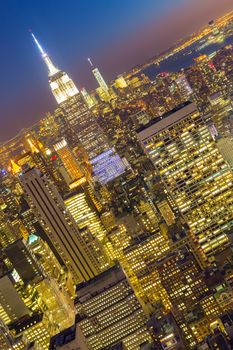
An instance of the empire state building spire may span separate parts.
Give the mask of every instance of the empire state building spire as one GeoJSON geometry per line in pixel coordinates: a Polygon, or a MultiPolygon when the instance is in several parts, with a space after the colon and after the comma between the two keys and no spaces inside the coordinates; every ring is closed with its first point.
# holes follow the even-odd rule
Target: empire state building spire
{"type": "Polygon", "coordinates": [[[53,94],[58,104],[60,104],[68,100],[69,98],[74,96],[79,93],[79,91],[72,80],[69,77],[66,73],[62,71],[55,67],[47,53],[44,51],[42,47],[33,33],[31,33],[32,36],[40,52],[42,57],[48,68],[49,83],[53,94]]]}
{"type": "Polygon", "coordinates": [[[54,75],[60,71],[54,66],[54,65],[46,52],[45,52],[35,36],[31,31],[31,34],[39,50],[44,61],[47,66],[48,70],[48,73],[50,77],[54,75]]]}

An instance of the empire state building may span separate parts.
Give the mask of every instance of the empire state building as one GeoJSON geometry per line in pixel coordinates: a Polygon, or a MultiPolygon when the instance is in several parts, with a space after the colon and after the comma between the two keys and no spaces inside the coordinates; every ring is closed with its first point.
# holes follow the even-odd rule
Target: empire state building
{"type": "Polygon", "coordinates": [[[121,159],[114,149],[110,147],[107,139],[92,113],[86,104],[82,96],[73,81],[69,78],[68,74],[62,71],[55,66],[48,55],[44,50],[33,33],[31,34],[48,69],[49,83],[53,94],[59,106],[63,111],[66,117],[67,122],[77,136],[78,141],[83,145],[89,156],[90,162],[92,164],[94,173],[93,175],[95,180],[103,184],[107,183],[124,172],[126,167],[125,163],[121,159]]]}

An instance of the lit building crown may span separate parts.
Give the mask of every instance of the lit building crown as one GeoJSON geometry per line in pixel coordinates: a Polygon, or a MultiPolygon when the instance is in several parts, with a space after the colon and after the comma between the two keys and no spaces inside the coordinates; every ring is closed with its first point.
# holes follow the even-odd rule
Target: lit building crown
{"type": "Polygon", "coordinates": [[[49,81],[52,92],[55,98],[58,103],[59,104],[66,101],[69,98],[79,93],[79,91],[72,80],[69,77],[65,72],[63,72],[55,67],[48,55],[43,49],[42,47],[33,33],[31,33],[34,40],[41,54],[44,61],[48,68],[49,81]]]}

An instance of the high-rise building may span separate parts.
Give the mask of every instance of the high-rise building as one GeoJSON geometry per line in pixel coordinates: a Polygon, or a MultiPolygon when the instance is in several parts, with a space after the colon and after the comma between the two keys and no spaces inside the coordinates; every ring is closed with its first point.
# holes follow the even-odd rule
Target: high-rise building
{"type": "Polygon", "coordinates": [[[218,133],[219,134],[223,136],[229,136],[230,132],[229,123],[233,115],[233,106],[232,102],[230,98],[224,98],[222,95],[221,91],[218,92],[209,96],[208,98],[210,105],[208,109],[210,113],[210,120],[213,122],[216,129],[216,137],[218,133]]]}
{"type": "Polygon", "coordinates": [[[124,77],[124,76],[121,75],[117,77],[114,83],[114,86],[118,89],[123,89],[128,87],[126,86],[128,86],[126,81],[124,77]]]}
{"type": "Polygon", "coordinates": [[[81,235],[85,241],[93,255],[95,256],[99,263],[99,266],[102,271],[109,267],[110,260],[104,249],[103,244],[105,240],[106,236],[106,231],[99,217],[99,214],[93,203],[84,188],[80,187],[80,188],[76,190],[65,198],[64,202],[67,208],[71,214],[78,226],[81,235]]]}
{"type": "Polygon", "coordinates": [[[15,241],[20,237],[19,232],[16,232],[15,228],[14,228],[5,215],[2,214],[4,213],[0,213],[0,244],[1,248],[4,248],[15,241]]]}
{"type": "Polygon", "coordinates": [[[108,92],[108,86],[100,72],[98,68],[94,66],[90,58],[88,58],[88,62],[89,62],[91,66],[92,72],[95,78],[99,85],[99,86],[103,91],[108,92]]]}
{"type": "Polygon", "coordinates": [[[10,324],[12,322],[16,321],[21,318],[27,315],[29,315],[30,311],[22,300],[14,285],[13,280],[10,274],[6,274],[0,277],[0,317],[6,324],[10,324]]]}
{"type": "MultiPolygon", "coordinates": [[[[11,324],[10,328],[16,337],[20,337],[24,336],[28,341],[29,344],[34,342],[38,343],[38,349],[41,350],[41,349],[46,350],[48,349],[50,338],[52,334],[51,333],[48,320],[44,316],[43,314],[35,313],[33,315],[23,318],[11,324]]],[[[31,348],[37,350],[37,346],[31,348]]],[[[26,348],[21,348],[23,350],[26,348]]]]}
{"type": "Polygon", "coordinates": [[[128,265],[135,275],[139,284],[142,288],[143,295],[141,297],[145,296],[149,299],[151,303],[163,302],[165,308],[169,308],[169,300],[165,290],[162,285],[155,266],[156,260],[170,250],[171,245],[169,241],[168,236],[161,232],[158,228],[154,233],[146,234],[140,236],[136,239],[130,243],[128,247],[124,249],[123,253],[126,262],[126,266],[128,265]]]}
{"type": "Polygon", "coordinates": [[[21,239],[7,246],[4,250],[7,257],[11,263],[13,268],[15,269],[20,277],[24,283],[31,283],[36,280],[37,281],[43,278],[43,272],[36,259],[32,254],[27,248],[26,245],[22,239],[21,239]]]}
{"type": "Polygon", "coordinates": [[[78,180],[83,177],[83,174],[79,164],[74,155],[68,146],[66,140],[62,139],[54,145],[54,148],[57,153],[62,161],[67,172],[70,177],[72,183],[78,180]]]}
{"type": "Polygon", "coordinates": [[[147,341],[152,341],[146,327],[146,322],[147,318],[141,306],[120,266],[116,265],[88,282],[77,286],[77,290],[76,307],[79,315],[78,322],[78,326],[81,332],[86,339],[87,346],[94,350],[106,349],[110,346],[123,340],[128,350],[135,349],[139,349],[141,344],[147,341]]]}
{"type": "Polygon", "coordinates": [[[74,293],[73,282],[71,272],[63,270],[62,262],[60,257],[59,261],[45,240],[35,235],[30,235],[27,243],[27,247],[36,257],[46,276],[48,276],[56,281],[59,286],[60,290],[66,295],[73,297],[74,293]]]}
{"type": "MultiPolygon", "coordinates": [[[[96,163],[96,157],[101,156],[102,152],[105,157],[109,154],[104,152],[110,152],[109,157],[107,157],[105,164],[105,171],[108,166],[110,166],[109,172],[113,173],[111,169],[113,161],[112,158],[118,156],[115,150],[111,148],[106,137],[86,103],[73,82],[66,73],[59,70],[53,65],[48,55],[44,51],[34,35],[32,34],[34,40],[42,56],[42,57],[48,68],[49,82],[53,93],[60,107],[63,111],[69,126],[73,129],[75,136],[73,142],[77,146],[77,140],[81,143],[89,155],[89,159],[96,163]]],[[[116,160],[114,166],[118,166],[120,169],[120,175],[124,166],[120,158],[116,160]]],[[[118,168],[115,172],[114,177],[119,175],[118,168]]],[[[96,180],[100,182],[101,181],[101,177],[96,176],[96,180]]]]}
{"type": "Polygon", "coordinates": [[[91,159],[100,154],[109,148],[107,139],[92,113],[89,109],[84,101],[82,95],[79,94],[75,95],[62,103],[60,106],[63,110],[67,121],[70,126],[76,134],[76,139],[74,143],[75,147],[78,141],[82,144],[88,154],[89,158],[91,159]]]}
{"type": "Polygon", "coordinates": [[[172,252],[160,260],[157,261],[157,267],[161,281],[167,292],[172,303],[173,307],[173,311],[175,315],[182,313],[184,314],[194,306],[202,295],[208,290],[203,278],[201,269],[194,257],[190,251],[186,246],[184,246],[178,250],[172,252]]]}
{"type": "Polygon", "coordinates": [[[49,244],[52,245],[60,256],[67,268],[73,275],[75,282],[84,281],[88,280],[99,273],[99,269],[97,261],[90,253],[85,243],[80,235],[78,228],[70,214],[67,210],[61,197],[52,182],[47,179],[46,176],[42,175],[38,169],[30,169],[24,172],[20,177],[21,182],[27,195],[29,200],[40,220],[47,236],[49,244]]]}
{"type": "Polygon", "coordinates": [[[183,246],[172,252],[157,262],[157,268],[161,282],[169,296],[172,306],[172,311],[175,318],[185,335],[186,339],[191,346],[205,338],[205,336],[209,334],[212,322],[216,321],[217,317],[221,314],[221,308],[215,298],[214,292],[209,288],[206,282],[205,275],[198,262],[190,250],[187,246],[183,246]]]}
{"type": "Polygon", "coordinates": [[[48,73],[50,81],[50,86],[54,95],[56,99],[59,104],[67,100],[68,98],[73,96],[79,92],[77,88],[73,82],[66,73],[65,73],[61,71],[57,68],[54,65],[48,55],[43,49],[36,38],[32,32],[32,36],[41,54],[43,59],[46,64],[48,69],[48,73]]]}
{"type": "Polygon", "coordinates": [[[51,277],[58,281],[59,283],[63,283],[64,271],[60,263],[57,259],[53,252],[50,248],[46,241],[45,241],[41,238],[40,237],[33,234],[31,234],[28,239],[27,246],[27,247],[36,257],[39,263],[46,275],[51,277]]]}
{"type": "Polygon", "coordinates": [[[233,170],[233,142],[232,138],[228,137],[222,137],[224,138],[219,138],[217,141],[217,146],[220,152],[225,160],[233,170]]]}
{"type": "Polygon", "coordinates": [[[201,115],[193,103],[185,103],[174,110],[152,121],[146,126],[138,131],[138,137],[142,145],[154,164],[158,174],[161,178],[165,186],[168,193],[172,198],[177,207],[185,218],[192,231],[197,238],[204,251],[209,255],[224,247],[228,244],[228,240],[227,231],[231,229],[233,216],[232,212],[233,206],[233,174],[217,148],[215,140],[213,139],[205,122],[205,118],[201,115]]]}
{"type": "Polygon", "coordinates": [[[86,104],[82,96],[72,80],[68,76],[66,73],[56,68],[51,61],[49,57],[45,52],[33,34],[32,35],[34,40],[41,53],[43,59],[48,68],[49,83],[57,102],[63,111],[69,124],[76,131],[79,140],[87,151],[90,158],[100,153],[109,147],[106,138],[86,104]]]}
{"type": "Polygon", "coordinates": [[[101,242],[106,235],[106,231],[98,215],[98,213],[90,199],[82,188],[75,191],[65,198],[64,202],[66,206],[69,211],[80,229],[87,227],[95,238],[96,236],[101,242]]]}
{"type": "Polygon", "coordinates": [[[192,93],[193,92],[185,75],[184,74],[180,76],[176,79],[176,84],[177,84],[181,94],[187,100],[189,99],[192,93]]]}
{"type": "Polygon", "coordinates": [[[114,148],[109,148],[109,149],[95,157],[91,159],[91,164],[93,167],[93,178],[97,181],[104,185],[113,180],[124,173],[126,169],[129,165],[126,159],[121,159],[119,155],[116,152],[114,148]]]}

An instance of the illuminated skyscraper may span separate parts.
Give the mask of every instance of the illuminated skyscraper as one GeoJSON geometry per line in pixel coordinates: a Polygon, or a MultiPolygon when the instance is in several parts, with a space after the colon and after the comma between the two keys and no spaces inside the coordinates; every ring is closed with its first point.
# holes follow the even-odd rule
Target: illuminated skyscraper
{"type": "Polygon", "coordinates": [[[182,329],[188,342],[192,346],[199,341],[203,340],[204,337],[210,333],[210,324],[221,314],[221,310],[214,296],[214,294],[208,287],[203,272],[191,251],[184,245],[175,250],[157,262],[157,267],[160,280],[166,291],[172,304],[172,311],[179,325],[182,329]]]}
{"type": "Polygon", "coordinates": [[[74,155],[68,146],[66,141],[67,140],[63,139],[61,141],[57,142],[54,146],[55,151],[57,152],[64,165],[64,166],[68,173],[70,177],[72,182],[76,181],[74,180],[79,180],[83,175],[83,174],[78,163],[78,162],[74,156],[74,155]]]}
{"type": "Polygon", "coordinates": [[[126,346],[122,349],[133,350],[138,350],[144,342],[150,343],[152,340],[147,329],[146,324],[147,318],[133,290],[120,266],[116,265],[88,282],[77,285],[77,297],[75,300],[76,307],[78,312],[75,321],[74,326],[54,336],[51,340],[49,350],[56,350],[80,349],[84,350],[89,349],[97,350],[118,349],[117,345],[120,341],[126,346]]]}
{"type": "Polygon", "coordinates": [[[150,301],[151,303],[162,302],[165,308],[169,308],[169,300],[165,290],[161,284],[156,267],[156,261],[167,252],[169,251],[171,245],[168,236],[160,231],[159,227],[152,233],[145,234],[137,237],[134,242],[133,240],[128,247],[124,249],[123,253],[126,261],[126,268],[128,264],[135,275],[137,279],[137,283],[141,286],[141,290],[143,294],[140,295],[142,298],[146,296],[150,301]]]}
{"type": "MultiPolygon", "coordinates": [[[[83,146],[87,152],[90,160],[94,159],[93,162],[96,163],[96,157],[102,154],[103,152],[106,157],[106,151],[110,151],[109,157],[107,157],[105,167],[106,169],[109,165],[111,174],[112,172],[112,163],[115,163],[116,169],[114,176],[118,176],[119,163],[123,162],[119,159],[113,158],[116,154],[115,150],[111,149],[107,139],[92,113],[89,109],[82,95],[76,87],[72,80],[68,76],[66,73],[59,70],[53,65],[48,55],[44,51],[33,33],[32,35],[34,40],[41,54],[44,61],[48,68],[49,82],[53,93],[60,107],[63,111],[69,125],[73,130],[75,136],[73,141],[74,145],[77,145],[77,139],[83,146]]],[[[101,174],[96,177],[97,181],[101,182],[101,174]]],[[[122,163],[120,167],[120,168],[124,167],[122,163]]],[[[97,166],[99,166],[98,162],[97,166]]],[[[120,173],[121,175],[121,168],[120,173]]]]}
{"type": "Polygon", "coordinates": [[[126,81],[124,77],[121,75],[119,76],[118,76],[114,83],[114,86],[119,89],[123,89],[128,87],[126,86],[128,86],[126,81]]]}
{"type": "Polygon", "coordinates": [[[94,179],[102,184],[106,184],[111,181],[118,177],[120,175],[124,173],[126,169],[129,165],[125,159],[123,161],[120,157],[116,152],[114,148],[109,148],[109,149],[95,157],[91,159],[91,163],[93,167],[93,177],[94,179]]]}
{"type": "Polygon", "coordinates": [[[78,94],[79,91],[73,82],[66,73],[61,71],[57,68],[54,65],[48,55],[43,49],[36,38],[32,32],[32,36],[37,46],[48,69],[49,80],[50,86],[54,95],[56,99],[59,104],[67,100],[68,98],[78,94]]]}
{"type": "Polygon", "coordinates": [[[229,130],[231,129],[230,124],[232,118],[233,112],[233,104],[230,98],[224,98],[221,91],[218,92],[214,94],[213,94],[208,97],[210,104],[208,111],[210,111],[210,117],[214,124],[217,130],[217,133],[221,135],[222,136],[230,136],[231,131],[229,130]]]}
{"type": "Polygon", "coordinates": [[[210,255],[222,248],[228,243],[227,231],[232,228],[233,220],[233,175],[229,167],[220,153],[213,138],[212,138],[204,118],[198,111],[195,105],[191,103],[187,103],[164,115],[162,119],[157,118],[152,121],[145,127],[138,130],[138,137],[142,144],[146,152],[150,157],[168,192],[172,197],[175,203],[185,218],[192,231],[198,240],[205,252],[210,255]]]}
{"type": "Polygon", "coordinates": [[[233,169],[233,142],[232,138],[228,137],[224,137],[226,138],[219,138],[217,141],[217,146],[224,159],[225,159],[232,169],[233,169]]]}
{"type": "Polygon", "coordinates": [[[98,216],[97,211],[94,207],[84,190],[81,188],[75,192],[69,195],[64,201],[65,204],[80,229],[87,227],[90,231],[94,237],[96,237],[101,240],[105,237],[106,231],[102,224],[101,220],[98,216]]]}
{"type": "Polygon", "coordinates": [[[78,230],[78,229],[73,219],[67,210],[61,197],[52,183],[36,169],[30,169],[21,175],[20,179],[29,200],[40,220],[48,238],[49,244],[53,246],[62,259],[68,270],[70,270],[73,275],[75,282],[81,281],[85,281],[93,277],[99,273],[99,269],[97,261],[90,253],[78,230]]]}
{"type": "Polygon", "coordinates": [[[147,341],[152,341],[146,327],[147,318],[133,290],[120,266],[116,265],[88,282],[77,286],[77,291],[76,306],[79,315],[78,320],[78,327],[81,333],[86,339],[88,347],[94,350],[102,350],[107,349],[112,345],[122,340],[129,350],[133,350],[140,349],[140,345],[147,341]]]}
{"type": "Polygon", "coordinates": [[[72,80],[68,76],[65,72],[58,70],[52,63],[48,55],[44,51],[33,33],[32,35],[34,40],[41,54],[44,61],[48,68],[49,83],[53,94],[57,102],[65,113],[67,121],[77,134],[78,138],[88,153],[90,158],[109,148],[107,140],[86,104],[82,96],[72,80]]]}
{"type": "Polygon", "coordinates": [[[65,204],[78,226],[81,235],[85,241],[93,255],[95,256],[99,263],[99,266],[102,271],[109,267],[109,260],[105,251],[102,244],[106,236],[106,231],[100,219],[97,211],[87,191],[81,186],[63,200],[65,204]]]}
{"type": "MultiPolygon", "coordinates": [[[[34,313],[33,315],[26,317],[23,318],[11,324],[11,329],[14,334],[18,337],[22,337],[23,336],[27,339],[29,343],[34,343],[36,340],[38,347],[39,350],[47,350],[48,348],[49,342],[51,335],[51,331],[48,326],[48,320],[45,319],[43,314],[34,313]]],[[[37,350],[37,346],[36,346],[32,348],[33,349],[37,350]]],[[[26,348],[22,348],[19,350],[23,350],[26,348]]],[[[30,346],[29,349],[31,349],[31,348],[30,346]]]]}
{"type": "Polygon", "coordinates": [[[91,66],[92,72],[99,85],[103,91],[108,92],[108,88],[107,84],[104,79],[99,70],[96,66],[95,68],[90,58],[88,58],[88,62],[89,62],[91,66]]]}

